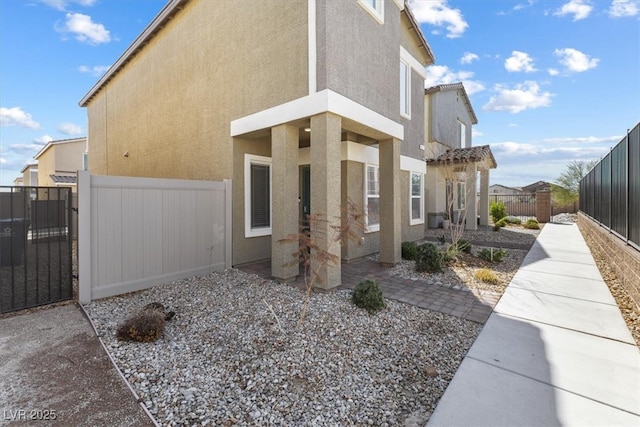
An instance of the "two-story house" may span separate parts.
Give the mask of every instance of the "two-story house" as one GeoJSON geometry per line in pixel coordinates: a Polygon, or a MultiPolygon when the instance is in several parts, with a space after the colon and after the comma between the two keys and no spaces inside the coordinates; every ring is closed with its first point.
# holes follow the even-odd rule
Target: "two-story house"
{"type": "Polygon", "coordinates": [[[426,179],[429,184],[426,195],[426,210],[432,214],[445,212],[452,221],[465,221],[465,229],[476,229],[478,224],[488,226],[489,216],[489,170],[498,167],[489,146],[472,146],[472,126],[478,122],[470,100],[462,83],[435,85],[425,90],[426,138],[425,156],[428,164],[426,179]],[[480,191],[477,197],[478,175],[480,191]]]}
{"type": "Polygon", "coordinates": [[[44,146],[34,157],[38,163],[38,186],[69,186],[76,193],[77,171],[83,169],[83,157],[86,150],[86,137],[51,141],[44,146]]]}
{"type": "MultiPolygon", "coordinates": [[[[294,245],[278,242],[298,230],[306,213],[320,213],[331,223],[341,220],[342,208],[350,199],[365,212],[361,237],[345,245],[330,245],[328,232],[316,232],[319,245],[346,261],[379,251],[382,263],[393,264],[399,261],[401,241],[422,238],[425,226],[424,97],[425,67],[434,61],[433,53],[404,0],[298,0],[240,1],[171,0],[79,103],[88,110],[88,170],[94,174],[209,180],[233,179],[233,265],[271,259],[272,276],[285,282],[298,275],[298,267],[290,263],[294,245]]],[[[340,284],[340,264],[321,271],[322,286],[329,288],[340,284]]]]}

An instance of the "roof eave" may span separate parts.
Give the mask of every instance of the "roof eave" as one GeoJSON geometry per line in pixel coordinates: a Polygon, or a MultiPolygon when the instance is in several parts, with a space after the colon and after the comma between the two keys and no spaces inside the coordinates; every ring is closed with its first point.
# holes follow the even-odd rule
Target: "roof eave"
{"type": "Polygon", "coordinates": [[[422,44],[422,48],[426,51],[427,57],[429,62],[426,63],[427,66],[435,64],[435,56],[432,51],[429,44],[426,39],[420,28],[419,24],[414,16],[408,3],[408,1],[405,1],[405,6],[403,11],[407,16],[415,31],[417,36],[422,44]]]}

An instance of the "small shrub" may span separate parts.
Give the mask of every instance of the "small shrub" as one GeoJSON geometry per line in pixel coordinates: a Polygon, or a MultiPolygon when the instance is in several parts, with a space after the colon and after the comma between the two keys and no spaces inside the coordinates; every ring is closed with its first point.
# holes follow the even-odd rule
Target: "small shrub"
{"type": "Polygon", "coordinates": [[[509,254],[503,249],[499,249],[495,250],[492,248],[489,249],[485,248],[478,253],[478,257],[487,261],[492,262],[500,262],[509,254]]]}
{"type": "Polygon", "coordinates": [[[436,246],[431,243],[426,243],[418,246],[418,250],[416,256],[416,270],[419,272],[441,272],[444,266],[444,254],[436,248],[436,246]]]}
{"type": "Polygon", "coordinates": [[[489,269],[479,269],[479,270],[475,272],[474,277],[478,280],[487,283],[494,284],[498,284],[499,280],[495,273],[489,269]]]}
{"type": "Polygon", "coordinates": [[[495,225],[499,226],[500,227],[505,227],[507,226],[507,222],[504,217],[503,219],[499,220],[495,225]]]}
{"type": "Polygon", "coordinates": [[[375,280],[367,279],[368,280],[361,281],[355,288],[352,294],[352,302],[358,307],[367,310],[368,314],[372,314],[386,307],[382,291],[375,280]]]}
{"type": "Polygon", "coordinates": [[[458,240],[457,245],[458,250],[459,250],[468,254],[470,254],[471,253],[472,245],[467,241],[463,239],[459,239],[461,240],[458,240]]]}
{"type": "Polygon", "coordinates": [[[516,217],[510,216],[508,216],[503,219],[509,224],[519,225],[522,224],[522,220],[516,217]]]}
{"type": "Polygon", "coordinates": [[[526,221],[526,222],[523,226],[524,228],[531,229],[540,229],[538,221],[534,219],[530,219],[526,221]]]}
{"type": "Polygon", "coordinates": [[[447,263],[454,261],[455,261],[458,255],[459,251],[457,245],[449,245],[443,254],[444,262],[447,263]]]}
{"type": "Polygon", "coordinates": [[[495,223],[496,223],[507,216],[507,213],[506,208],[503,202],[502,201],[498,201],[498,202],[493,201],[490,205],[490,214],[495,225],[495,223]]]}
{"type": "Polygon", "coordinates": [[[500,225],[496,224],[494,224],[493,227],[493,231],[498,232],[500,231],[502,227],[500,225]]]}
{"type": "Polygon", "coordinates": [[[417,251],[418,246],[415,242],[409,241],[404,241],[406,242],[402,242],[401,249],[401,255],[403,259],[408,260],[415,260],[415,258],[417,251]]]}

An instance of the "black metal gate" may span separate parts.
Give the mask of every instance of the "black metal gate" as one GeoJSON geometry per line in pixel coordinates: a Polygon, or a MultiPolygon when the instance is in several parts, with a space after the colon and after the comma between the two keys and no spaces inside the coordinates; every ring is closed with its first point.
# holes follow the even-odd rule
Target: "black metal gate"
{"type": "Polygon", "coordinates": [[[0,187],[0,313],[8,312],[66,300],[73,298],[73,273],[72,192],[70,187],[0,187]]]}

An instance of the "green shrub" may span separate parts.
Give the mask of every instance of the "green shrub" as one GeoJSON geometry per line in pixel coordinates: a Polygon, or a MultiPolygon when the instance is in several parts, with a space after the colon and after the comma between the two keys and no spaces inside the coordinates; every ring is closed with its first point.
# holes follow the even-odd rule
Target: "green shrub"
{"type": "Polygon", "coordinates": [[[498,232],[500,231],[502,227],[500,225],[496,224],[494,224],[493,227],[493,231],[498,232]]]}
{"type": "Polygon", "coordinates": [[[471,253],[472,245],[467,241],[463,239],[459,239],[461,240],[458,240],[457,245],[458,250],[464,252],[468,254],[471,253]]]}
{"type": "Polygon", "coordinates": [[[490,205],[490,214],[494,224],[507,216],[506,207],[502,201],[495,202],[497,201],[492,201],[490,205]]]}
{"type": "Polygon", "coordinates": [[[485,248],[478,253],[478,257],[487,261],[492,262],[500,262],[509,254],[505,250],[501,248],[496,250],[492,248],[485,248]]]}
{"type": "Polygon", "coordinates": [[[508,216],[503,219],[509,224],[519,225],[522,224],[522,220],[516,217],[510,216],[508,216]]]}
{"type": "Polygon", "coordinates": [[[443,256],[444,262],[447,263],[454,261],[455,261],[459,252],[457,245],[451,245],[447,247],[448,248],[444,251],[443,256]]]}
{"type": "Polygon", "coordinates": [[[526,221],[526,222],[523,226],[524,228],[531,229],[540,229],[538,221],[534,219],[530,219],[526,221]]]}
{"type": "Polygon", "coordinates": [[[486,283],[494,284],[498,284],[499,280],[495,273],[489,269],[480,269],[473,274],[476,279],[486,283]]]}
{"type": "Polygon", "coordinates": [[[496,223],[494,224],[500,227],[506,227],[507,225],[507,221],[503,218],[496,223]]]}
{"type": "Polygon", "coordinates": [[[416,270],[419,272],[441,272],[444,266],[444,254],[436,248],[436,246],[431,243],[426,243],[418,246],[418,250],[416,256],[416,270]]]}
{"type": "Polygon", "coordinates": [[[355,288],[352,294],[352,301],[357,307],[365,309],[369,314],[373,314],[378,311],[386,307],[382,291],[375,280],[367,279],[368,280],[361,281],[355,288]]]}
{"type": "Polygon", "coordinates": [[[410,241],[404,241],[406,242],[402,242],[401,249],[401,255],[403,259],[408,260],[415,260],[415,256],[417,252],[418,245],[414,242],[410,241]]]}

